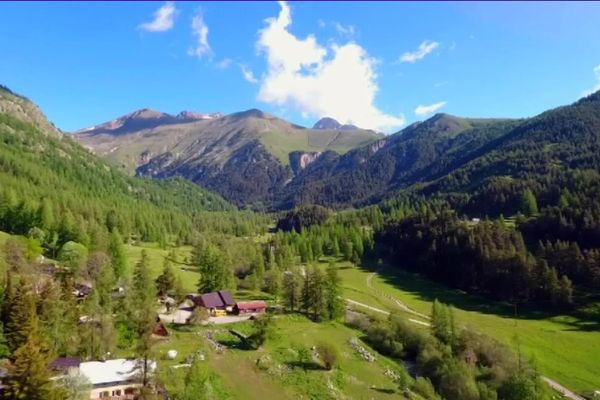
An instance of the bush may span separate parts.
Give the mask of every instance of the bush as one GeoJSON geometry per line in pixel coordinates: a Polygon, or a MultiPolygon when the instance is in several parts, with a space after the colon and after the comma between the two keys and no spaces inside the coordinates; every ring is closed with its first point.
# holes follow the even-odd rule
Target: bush
{"type": "Polygon", "coordinates": [[[323,362],[325,369],[330,370],[334,368],[337,363],[339,359],[339,352],[338,348],[334,345],[330,343],[320,343],[317,347],[317,351],[320,357],[323,362]]]}

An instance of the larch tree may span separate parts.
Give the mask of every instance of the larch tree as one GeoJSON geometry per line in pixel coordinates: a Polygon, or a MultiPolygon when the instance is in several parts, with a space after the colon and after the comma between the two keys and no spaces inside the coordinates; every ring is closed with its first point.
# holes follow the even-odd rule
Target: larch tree
{"type": "Polygon", "coordinates": [[[327,319],[334,320],[340,318],[344,312],[344,305],[343,300],[341,297],[341,279],[339,276],[337,267],[334,261],[330,262],[326,271],[325,292],[325,300],[327,312],[327,319]]]}

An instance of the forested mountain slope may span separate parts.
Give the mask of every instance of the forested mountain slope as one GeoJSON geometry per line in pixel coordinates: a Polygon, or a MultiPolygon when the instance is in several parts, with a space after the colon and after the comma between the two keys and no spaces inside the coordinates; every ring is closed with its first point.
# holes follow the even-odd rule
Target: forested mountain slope
{"type": "Polygon", "coordinates": [[[5,89],[0,90],[0,229],[16,234],[28,234],[31,229],[38,228],[47,236],[45,240],[61,243],[71,240],[87,244],[93,243],[98,244],[109,231],[116,229],[126,235],[132,234],[144,239],[158,239],[167,233],[184,234],[193,231],[192,216],[205,211],[234,210],[232,206],[218,196],[182,179],[155,181],[129,177],[87,151],[69,136],[55,130],[33,103],[5,89]]]}
{"type": "MultiPolygon", "coordinates": [[[[413,125],[372,145],[356,149],[342,156],[329,154],[312,164],[285,188],[280,206],[287,208],[300,204],[313,203],[336,207],[357,206],[376,202],[393,196],[400,191],[451,198],[455,206],[466,207],[472,212],[482,215],[510,214],[517,211],[523,190],[528,187],[536,192],[551,181],[557,184],[574,184],[567,182],[572,174],[585,169],[600,170],[600,94],[596,93],[571,105],[551,110],[533,118],[522,120],[471,120],[440,114],[422,123],[413,125]]],[[[554,193],[552,202],[561,195],[554,193]]]]}

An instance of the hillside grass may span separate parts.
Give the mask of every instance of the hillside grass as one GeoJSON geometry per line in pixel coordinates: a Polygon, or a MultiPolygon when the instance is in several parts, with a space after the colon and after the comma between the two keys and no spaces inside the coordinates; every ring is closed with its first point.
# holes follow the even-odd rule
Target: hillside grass
{"type": "Polygon", "coordinates": [[[420,313],[427,314],[431,312],[432,302],[436,299],[453,306],[458,323],[486,334],[504,343],[516,351],[518,345],[525,357],[534,358],[542,374],[579,393],[589,393],[600,388],[600,322],[571,315],[552,314],[516,308],[517,316],[514,307],[448,288],[417,275],[387,266],[376,271],[365,267],[355,267],[346,262],[341,261],[339,271],[343,281],[345,297],[388,311],[397,311],[413,319],[424,320],[400,309],[391,298],[398,300],[420,313]],[[371,288],[367,284],[367,280],[372,273],[371,288]]]}
{"type": "MultiPolygon", "coordinates": [[[[232,328],[246,333],[251,330],[251,322],[244,322],[225,326],[203,327],[171,327],[172,336],[170,340],[157,345],[156,349],[159,355],[159,366],[168,367],[183,363],[188,355],[198,352],[206,354],[209,368],[218,375],[229,397],[233,399],[318,399],[341,398],[368,399],[403,399],[392,378],[385,375],[385,370],[397,367],[394,361],[378,356],[376,361],[371,363],[362,359],[348,344],[350,338],[359,337],[360,333],[338,322],[315,323],[300,315],[274,316],[275,332],[259,350],[246,350],[235,347],[239,340],[228,333],[227,329],[232,328]],[[306,369],[294,364],[297,359],[296,349],[300,346],[311,348],[322,342],[334,343],[340,349],[340,358],[338,366],[331,371],[326,371],[320,367],[318,358],[314,358],[314,365],[309,365],[306,369]],[[207,330],[213,330],[217,341],[227,346],[226,350],[218,355],[206,341],[203,334],[207,330]],[[169,349],[179,350],[176,360],[166,360],[164,356],[169,349]],[[256,362],[260,359],[260,367],[256,362]]],[[[361,343],[365,348],[369,348],[366,344],[361,343]]]]}
{"type": "Polygon", "coordinates": [[[289,153],[294,151],[321,152],[327,150],[332,150],[339,154],[343,154],[353,149],[370,143],[380,138],[375,132],[363,131],[308,130],[288,132],[276,132],[270,131],[261,133],[260,140],[271,153],[276,156],[283,165],[289,165],[289,153]]]}
{"type": "MultiPolygon", "coordinates": [[[[127,273],[130,277],[134,266],[141,258],[142,251],[145,250],[148,254],[150,275],[154,279],[160,275],[162,271],[164,262],[170,251],[161,248],[155,243],[144,243],[140,245],[125,245],[129,263],[127,273]]],[[[193,266],[186,265],[192,250],[192,246],[184,246],[176,248],[177,262],[171,261],[174,267],[175,272],[181,279],[185,291],[190,292],[195,292],[200,276],[193,266]]]]}

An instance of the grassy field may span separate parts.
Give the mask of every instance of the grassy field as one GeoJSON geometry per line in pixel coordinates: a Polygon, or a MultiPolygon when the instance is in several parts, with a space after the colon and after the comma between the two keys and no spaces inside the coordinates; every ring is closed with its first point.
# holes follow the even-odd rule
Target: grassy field
{"type": "MultiPolygon", "coordinates": [[[[403,312],[396,302],[400,301],[418,312],[429,314],[434,298],[455,306],[458,323],[487,334],[515,348],[519,342],[521,349],[526,356],[535,358],[541,372],[545,375],[580,393],[587,393],[600,388],[600,327],[597,322],[583,320],[569,315],[552,315],[517,309],[516,319],[514,307],[493,302],[436,284],[417,275],[388,267],[382,268],[376,273],[366,268],[357,268],[346,262],[339,262],[339,269],[343,282],[345,297],[383,310],[403,312]]],[[[142,248],[147,249],[153,276],[158,276],[167,252],[150,243],[143,247],[127,246],[132,265],[140,257],[142,248]]],[[[198,273],[181,264],[176,264],[177,269],[187,290],[194,291],[198,280],[198,273]]],[[[192,248],[185,247],[177,250],[181,260],[188,256],[192,248]]],[[[239,292],[240,298],[251,298],[256,294],[239,292]]],[[[425,319],[406,313],[409,318],[425,321],[425,319]]]]}
{"type": "MultiPolygon", "coordinates": [[[[149,260],[150,271],[153,278],[158,277],[162,271],[164,260],[170,251],[162,249],[155,243],[145,243],[140,246],[126,245],[126,249],[129,261],[129,273],[130,275],[135,264],[141,257],[142,251],[146,250],[149,260]]],[[[184,246],[176,249],[177,258],[179,262],[173,262],[176,272],[180,276],[184,289],[189,292],[196,292],[196,288],[199,280],[199,273],[183,262],[189,258],[192,250],[191,246],[184,246]]]]}
{"type": "MultiPolygon", "coordinates": [[[[600,327],[598,322],[584,320],[568,315],[552,315],[524,310],[517,310],[517,318],[513,307],[495,302],[438,285],[417,275],[389,268],[382,268],[376,273],[369,269],[353,267],[348,263],[340,263],[340,273],[343,280],[345,297],[385,310],[402,312],[393,299],[397,299],[416,311],[426,314],[430,313],[432,301],[436,298],[455,307],[457,320],[460,324],[489,335],[514,348],[519,344],[522,352],[529,357],[534,357],[543,374],[580,393],[587,393],[600,388],[600,327]]],[[[411,314],[410,318],[418,318],[411,314]]]]}
{"type": "Polygon", "coordinates": [[[359,333],[339,323],[315,323],[301,316],[275,316],[275,333],[261,349],[255,351],[236,348],[238,339],[226,332],[229,327],[243,332],[251,328],[249,321],[225,327],[189,328],[172,329],[172,337],[169,341],[159,344],[156,349],[162,356],[170,349],[177,349],[179,353],[175,360],[166,360],[159,355],[160,365],[167,367],[182,363],[189,354],[200,351],[208,355],[207,360],[211,370],[218,375],[230,398],[239,399],[327,399],[335,398],[370,399],[402,399],[392,378],[385,374],[386,369],[393,370],[396,364],[392,361],[379,356],[373,363],[363,360],[348,344],[349,338],[358,337],[359,333]],[[295,349],[299,346],[312,347],[322,341],[333,343],[339,348],[341,354],[339,366],[330,372],[319,367],[318,363],[305,369],[294,364],[298,356],[295,349]],[[207,330],[215,330],[215,338],[228,347],[219,355],[208,345],[202,333],[207,330]]]}

